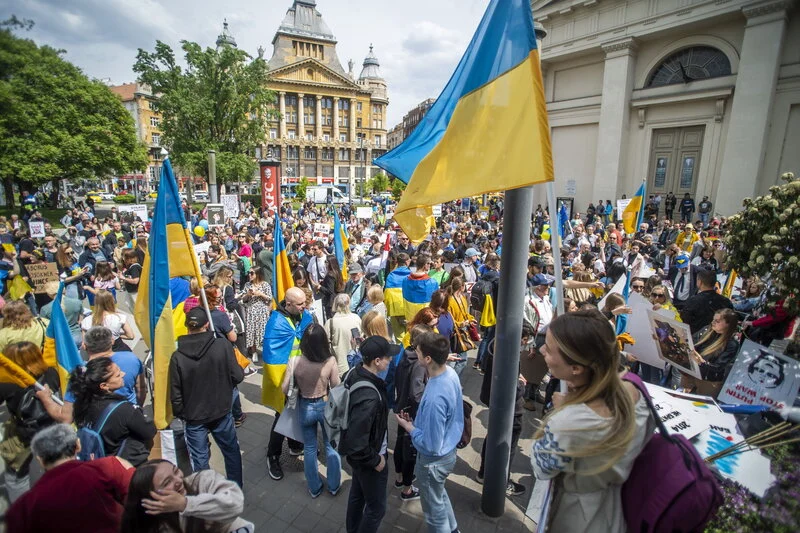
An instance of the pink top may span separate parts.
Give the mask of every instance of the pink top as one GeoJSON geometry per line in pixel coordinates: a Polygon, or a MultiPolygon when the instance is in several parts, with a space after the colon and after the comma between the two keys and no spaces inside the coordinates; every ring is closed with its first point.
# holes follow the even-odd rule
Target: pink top
{"type": "Polygon", "coordinates": [[[238,253],[237,251],[237,255],[250,258],[252,257],[252,249],[251,245],[245,243],[240,247],[238,253]]]}

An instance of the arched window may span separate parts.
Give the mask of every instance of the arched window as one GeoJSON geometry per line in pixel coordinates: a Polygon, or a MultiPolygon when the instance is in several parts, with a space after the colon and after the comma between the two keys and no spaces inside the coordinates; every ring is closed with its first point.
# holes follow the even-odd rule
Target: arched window
{"type": "Polygon", "coordinates": [[[731,74],[731,66],[728,57],[718,49],[707,46],[697,46],[681,50],[667,57],[651,74],[645,86],[649,88],[701,80],[724,76],[731,74]]]}

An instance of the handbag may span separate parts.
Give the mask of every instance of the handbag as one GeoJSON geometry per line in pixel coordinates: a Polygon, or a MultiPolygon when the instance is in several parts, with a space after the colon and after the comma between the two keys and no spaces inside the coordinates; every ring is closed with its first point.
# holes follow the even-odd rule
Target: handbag
{"type": "Polygon", "coordinates": [[[467,331],[471,340],[474,342],[480,342],[481,338],[477,326],[474,322],[470,322],[467,327],[467,331]]]}
{"type": "Polygon", "coordinates": [[[463,353],[475,349],[476,345],[471,339],[465,328],[455,328],[453,332],[452,343],[451,341],[452,348],[455,353],[463,353]]]}
{"type": "Polygon", "coordinates": [[[297,404],[297,400],[299,393],[299,389],[296,387],[294,377],[294,371],[296,364],[297,357],[292,357],[286,371],[290,373],[289,387],[286,396],[285,408],[295,408],[297,404]]]}
{"type": "MultiPolygon", "coordinates": [[[[36,396],[36,389],[35,385],[30,385],[23,390],[16,408],[13,413],[15,421],[17,433],[23,442],[29,443],[33,436],[41,429],[53,424],[54,421],[47,412],[41,402],[36,396]]],[[[61,397],[57,391],[52,393],[54,397],[61,397]]],[[[41,385],[44,376],[41,376],[38,381],[41,385]]]]}

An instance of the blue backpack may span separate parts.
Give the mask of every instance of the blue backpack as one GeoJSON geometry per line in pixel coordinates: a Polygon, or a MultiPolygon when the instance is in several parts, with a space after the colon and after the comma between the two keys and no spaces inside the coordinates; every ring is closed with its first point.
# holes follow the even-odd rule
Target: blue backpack
{"type": "MultiPolygon", "coordinates": [[[[78,429],[77,434],[81,445],[81,449],[78,455],[78,460],[85,461],[102,458],[106,456],[103,440],[100,434],[105,424],[115,409],[126,402],[120,401],[116,403],[108,406],[104,409],[99,418],[100,422],[96,429],[92,423],[78,429]]],[[[116,455],[120,455],[125,446],[125,441],[123,441],[116,455]]]]}

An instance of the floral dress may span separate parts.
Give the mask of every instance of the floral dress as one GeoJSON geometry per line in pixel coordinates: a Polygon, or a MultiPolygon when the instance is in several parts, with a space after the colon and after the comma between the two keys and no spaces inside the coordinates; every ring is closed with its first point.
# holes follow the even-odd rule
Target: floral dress
{"type": "Polygon", "coordinates": [[[271,285],[265,281],[263,282],[247,282],[241,294],[241,298],[242,306],[245,312],[245,327],[247,346],[249,348],[254,347],[260,349],[262,345],[264,333],[271,309],[272,292],[271,285]],[[250,288],[256,291],[264,293],[268,298],[267,300],[249,293],[250,288]]]}

